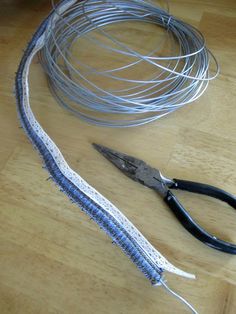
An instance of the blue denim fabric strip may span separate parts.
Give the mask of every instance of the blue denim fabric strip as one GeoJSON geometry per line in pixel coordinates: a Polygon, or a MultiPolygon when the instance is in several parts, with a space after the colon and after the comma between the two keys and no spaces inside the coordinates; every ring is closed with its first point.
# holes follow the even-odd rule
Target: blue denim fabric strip
{"type": "Polygon", "coordinates": [[[49,17],[45,19],[36,32],[28,45],[28,46],[24,53],[17,72],[15,81],[18,112],[20,119],[22,125],[29,138],[42,157],[46,167],[55,182],[66,195],[74,202],[100,226],[124,252],[136,265],[149,280],[154,284],[158,283],[162,276],[163,270],[155,265],[137,246],[121,225],[120,225],[104,210],[80,190],[64,176],[58,167],[45,144],[43,142],[33,129],[29,122],[24,109],[23,100],[23,79],[22,81],[23,71],[28,58],[32,52],[38,39],[44,32],[47,26],[49,17]]]}

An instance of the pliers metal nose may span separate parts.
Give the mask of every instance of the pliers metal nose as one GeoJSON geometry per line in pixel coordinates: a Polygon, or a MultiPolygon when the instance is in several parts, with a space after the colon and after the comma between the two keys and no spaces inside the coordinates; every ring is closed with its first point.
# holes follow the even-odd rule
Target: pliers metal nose
{"type": "Polygon", "coordinates": [[[163,176],[159,170],[151,167],[141,160],[100,145],[94,144],[93,145],[96,149],[126,175],[132,179],[158,192],[172,211],[183,227],[195,237],[207,245],[217,250],[231,254],[236,254],[236,245],[222,240],[209,233],[198,224],[194,220],[170,190],[171,189],[177,189],[205,195],[218,199],[227,203],[231,206],[236,209],[236,197],[233,195],[223,190],[213,186],[201,183],[177,179],[169,179],[163,176]]]}

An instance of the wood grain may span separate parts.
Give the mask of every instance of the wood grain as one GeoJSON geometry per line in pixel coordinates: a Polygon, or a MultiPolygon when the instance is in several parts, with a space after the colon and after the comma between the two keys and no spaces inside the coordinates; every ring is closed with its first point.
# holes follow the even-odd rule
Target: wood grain
{"type": "MultiPolygon", "coordinates": [[[[155,123],[134,129],[115,130],[87,125],[58,106],[50,94],[46,84],[45,75],[36,59],[31,70],[31,101],[37,118],[62,151],[72,168],[79,172],[86,180],[120,208],[156,247],[174,264],[197,275],[197,281],[187,280],[170,275],[166,276],[170,286],[188,299],[202,314],[234,314],[236,310],[236,257],[214,251],[193,238],[184,230],[155,193],[133,182],[121,174],[91,147],[92,142],[100,143],[141,158],[162,170],[167,176],[200,181],[218,186],[236,194],[236,108],[236,4],[234,0],[189,0],[171,1],[171,13],[199,27],[205,35],[209,48],[213,50],[221,65],[221,74],[209,87],[204,96],[194,103],[155,123]]],[[[38,24],[50,9],[49,1],[2,0],[0,4],[0,121],[1,125],[0,170],[0,314],[52,313],[113,314],[189,313],[184,307],[160,288],[153,288],[119,249],[113,246],[109,238],[57,189],[52,182],[46,181],[48,174],[41,168],[42,162],[19,127],[13,91],[14,75],[24,48],[38,24]]],[[[236,242],[236,212],[222,203],[208,198],[178,192],[178,196],[199,223],[222,238],[236,242]]]]}

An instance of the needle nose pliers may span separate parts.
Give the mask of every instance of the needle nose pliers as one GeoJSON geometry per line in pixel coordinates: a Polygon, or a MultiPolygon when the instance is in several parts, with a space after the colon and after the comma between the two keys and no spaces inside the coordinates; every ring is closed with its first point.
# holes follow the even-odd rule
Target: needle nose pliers
{"type": "Polygon", "coordinates": [[[218,199],[227,203],[231,206],[236,209],[236,197],[223,190],[213,186],[201,183],[177,179],[169,179],[164,177],[159,170],[151,167],[141,160],[116,151],[106,147],[97,144],[93,144],[94,148],[98,151],[111,162],[126,175],[130,178],[158,192],[162,197],[184,228],[195,237],[210,247],[220,251],[232,254],[236,254],[236,245],[222,240],[209,233],[198,224],[194,220],[171,191],[170,189],[177,189],[205,195],[218,199]]]}

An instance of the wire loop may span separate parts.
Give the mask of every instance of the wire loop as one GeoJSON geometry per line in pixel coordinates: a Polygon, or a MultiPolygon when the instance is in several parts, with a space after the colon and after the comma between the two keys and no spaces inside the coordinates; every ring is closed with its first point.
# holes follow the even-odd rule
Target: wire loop
{"type": "Polygon", "coordinates": [[[150,2],[139,0],[90,0],[78,1],[62,14],[57,12],[57,8],[52,0],[53,8],[57,18],[47,30],[45,47],[40,51],[40,59],[48,75],[50,88],[59,103],[74,114],[87,121],[99,125],[113,127],[128,127],[140,125],[156,120],[197,99],[204,93],[210,80],[214,79],[219,73],[219,67],[215,58],[207,48],[202,34],[194,27],[172,16],[166,11],[150,2]],[[145,54],[127,44],[111,34],[109,27],[127,22],[138,22],[157,25],[157,30],[163,28],[164,35],[157,42],[154,49],[145,54]],[[93,51],[104,51],[104,60],[109,55],[122,60],[117,67],[101,69],[75,55],[75,47],[85,39],[94,47],[93,51]],[[210,75],[210,59],[216,64],[215,74],[210,75]]]}

